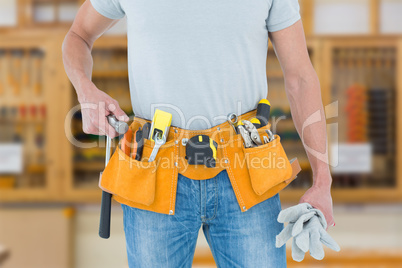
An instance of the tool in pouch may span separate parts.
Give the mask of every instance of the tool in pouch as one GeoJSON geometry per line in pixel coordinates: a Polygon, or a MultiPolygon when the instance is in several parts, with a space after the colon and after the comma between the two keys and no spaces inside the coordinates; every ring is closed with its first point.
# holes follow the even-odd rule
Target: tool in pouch
{"type": "Polygon", "coordinates": [[[238,115],[234,113],[230,113],[227,117],[227,120],[229,123],[233,128],[236,134],[240,133],[239,132],[238,127],[238,115]]]}
{"type": "MultiPolygon", "coordinates": [[[[110,236],[110,232],[111,210],[111,202],[112,194],[104,191],[102,193],[101,211],[100,216],[99,235],[101,238],[108,239],[110,236]]],[[[107,118],[108,122],[115,130],[119,134],[124,134],[130,129],[127,123],[116,120],[118,119],[113,115],[108,115],[107,118]]],[[[111,136],[106,136],[106,149],[105,165],[106,167],[110,159],[111,136]]]]}
{"type": "Polygon", "coordinates": [[[243,139],[245,148],[249,148],[259,146],[271,142],[274,138],[274,134],[269,130],[265,130],[268,136],[264,136],[262,141],[257,129],[263,127],[267,125],[269,120],[270,104],[268,100],[262,99],[259,103],[257,107],[257,112],[256,117],[250,120],[243,120],[237,124],[237,130],[241,135],[243,139]]]}
{"type": "Polygon", "coordinates": [[[256,117],[250,120],[250,122],[254,124],[257,129],[263,127],[268,124],[270,114],[270,110],[271,106],[269,101],[266,99],[261,99],[257,106],[257,110],[256,117]]]}
{"type": "Polygon", "coordinates": [[[149,134],[149,140],[154,141],[155,143],[154,147],[148,160],[150,162],[154,161],[160,147],[166,143],[167,138],[171,124],[172,120],[172,114],[162,111],[157,109],[154,114],[154,115],[150,129],[149,134]]]}
{"type": "MultiPolygon", "coordinates": [[[[141,127],[136,131],[135,132],[133,136],[132,147],[128,148],[124,153],[128,156],[135,159],[135,160],[139,161],[141,160],[144,146],[144,141],[149,137],[149,133],[151,125],[150,123],[145,123],[141,129],[141,127]]],[[[130,138],[129,136],[127,140],[130,138]]]]}

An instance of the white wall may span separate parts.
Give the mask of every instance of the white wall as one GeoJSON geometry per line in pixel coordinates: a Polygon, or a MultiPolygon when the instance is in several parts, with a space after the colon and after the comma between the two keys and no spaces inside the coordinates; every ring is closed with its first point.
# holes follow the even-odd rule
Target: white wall
{"type": "Polygon", "coordinates": [[[100,206],[81,206],[77,208],[75,223],[74,246],[74,258],[75,268],[128,268],[127,262],[123,224],[123,214],[120,206],[113,206],[112,211],[111,236],[108,240],[103,239],[98,236],[99,218],[100,206]]]}

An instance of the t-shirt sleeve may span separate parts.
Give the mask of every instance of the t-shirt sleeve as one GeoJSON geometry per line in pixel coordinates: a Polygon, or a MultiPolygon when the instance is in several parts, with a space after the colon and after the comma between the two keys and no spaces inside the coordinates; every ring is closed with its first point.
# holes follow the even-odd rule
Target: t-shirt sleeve
{"type": "Polygon", "coordinates": [[[273,32],[281,30],[286,28],[292,25],[297,22],[301,18],[300,13],[300,8],[298,0],[271,0],[271,5],[266,23],[269,32],[273,32]]]}
{"type": "Polygon", "coordinates": [[[124,17],[125,13],[120,4],[120,0],[90,0],[90,1],[92,5],[95,9],[98,12],[102,15],[108,18],[113,19],[120,19],[124,17]]]}

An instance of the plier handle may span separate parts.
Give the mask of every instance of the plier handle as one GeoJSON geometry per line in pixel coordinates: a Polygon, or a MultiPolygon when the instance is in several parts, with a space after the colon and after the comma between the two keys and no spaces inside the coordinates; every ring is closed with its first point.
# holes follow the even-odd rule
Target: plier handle
{"type": "Polygon", "coordinates": [[[246,148],[250,148],[255,146],[250,136],[250,134],[243,125],[239,125],[237,128],[238,131],[241,135],[243,139],[244,143],[244,147],[246,148]]]}
{"type": "Polygon", "coordinates": [[[261,139],[257,129],[254,124],[249,121],[245,120],[242,120],[243,124],[244,124],[245,128],[249,133],[251,139],[254,143],[255,145],[259,146],[263,144],[263,143],[261,139]]]}

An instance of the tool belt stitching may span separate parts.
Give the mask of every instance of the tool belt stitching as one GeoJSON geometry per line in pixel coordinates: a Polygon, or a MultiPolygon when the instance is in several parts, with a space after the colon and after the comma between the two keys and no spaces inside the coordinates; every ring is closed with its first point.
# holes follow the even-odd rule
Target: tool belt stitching
{"type": "MultiPolygon", "coordinates": [[[[241,203],[241,207],[242,209],[245,205],[245,204],[243,200],[237,185],[235,177],[231,169],[231,165],[229,165],[228,164],[227,169],[229,172],[229,178],[232,183],[233,187],[235,191],[236,195],[241,203]]],[[[225,158],[229,159],[228,154],[226,148],[226,146],[223,147],[224,152],[224,156],[225,158]]]]}
{"type": "MultiPolygon", "coordinates": [[[[170,209],[169,214],[170,212],[171,211],[175,212],[173,205],[171,204],[175,204],[176,196],[177,180],[178,170],[178,166],[175,166],[174,171],[172,174],[171,193],[170,202],[170,206],[169,204],[170,209]],[[176,188],[175,186],[176,184],[176,188]]],[[[176,162],[179,154],[178,147],[176,146],[174,146],[174,155],[178,155],[176,157],[176,162]]],[[[176,132],[175,135],[173,136],[176,136],[176,132]]]]}
{"type": "MultiPolygon", "coordinates": [[[[275,143],[275,140],[269,143],[269,145],[271,145],[266,148],[258,148],[258,151],[253,152],[247,151],[246,150],[247,154],[251,155],[254,154],[258,154],[269,150],[273,148],[271,147],[274,147],[278,145],[276,144],[272,144],[270,143],[275,143]]],[[[252,151],[252,148],[251,149],[252,151]]]]}

